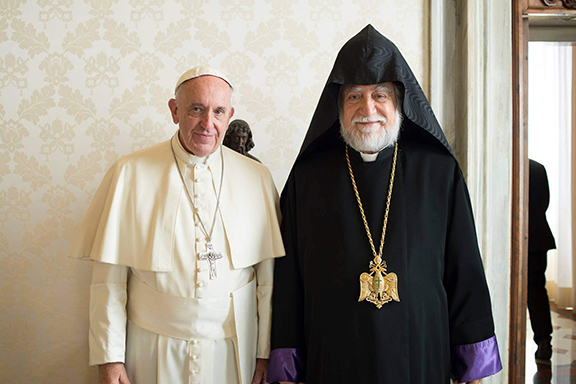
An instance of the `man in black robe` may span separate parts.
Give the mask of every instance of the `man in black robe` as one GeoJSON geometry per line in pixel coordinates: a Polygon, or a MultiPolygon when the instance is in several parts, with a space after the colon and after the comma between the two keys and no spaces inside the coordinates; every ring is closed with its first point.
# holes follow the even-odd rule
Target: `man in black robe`
{"type": "Polygon", "coordinates": [[[474,383],[501,370],[489,296],[477,240],[468,192],[460,169],[427,100],[409,67],[395,45],[369,25],[344,45],[339,54],[322,94],[305,139],[282,194],[282,228],[287,256],[276,262],[271,351],[268,382],[305,382],[309,384],[360,383],[447,384],[452,378],[458,382],[474,383]],[[381,238],[386,239],[380,252],[381,238]]]}
{"type": "Polygon", "coordinates": [[[554,238],[546,218],[546,211],[549,205],[550,197],[549,187],[546,169],[542,164],[530,159],[529,168],[529,226],[528,249],[528,281],[527,300],[531,323],[534,335],[534,340],[538,347],[535,358],[538,363],[549,364],[552,354],[551,340],[553,331],[548,296],[546,288],[546,278],[545,273],[547,265],[547,251],[556,248],[554,238]]]}

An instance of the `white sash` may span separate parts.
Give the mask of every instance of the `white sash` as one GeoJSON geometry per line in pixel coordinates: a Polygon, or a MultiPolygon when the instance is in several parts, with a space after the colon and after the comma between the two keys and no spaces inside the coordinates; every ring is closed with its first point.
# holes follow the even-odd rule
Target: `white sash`
{"type": "Polygon", "coordinates": [[[237,341],[235,345],[240,381],[244,384],[249,384],[253,377],[256,360],[258,327],[257,323],[256,282],[254,278],[247,284],[231,293],[231,297],[199,299],[182,297],[161,293],[145,284],[134,275],[130,273],[128,285],[128,301],[127,305],[128,319],[140,327],[151,332],[168,337],[190,341],[197,340],[219,340],[236,336],[237,341]]]}

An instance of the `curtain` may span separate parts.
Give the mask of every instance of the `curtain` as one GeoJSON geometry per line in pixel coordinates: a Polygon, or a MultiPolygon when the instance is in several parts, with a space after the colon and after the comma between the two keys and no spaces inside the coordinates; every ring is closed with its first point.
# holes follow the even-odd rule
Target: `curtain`
{"type": "Polygon", "coordinates": [[[575,265],[572,248],[572,170],[572,47],[565,43],[529,42],[528,129],[529,157],[543,164],[547,171],[550,189],[550,205],[547,212],[547,218],[557,244],[557,249],[548,251],[547,286],[550,299],[562,308],[574,307],[576,274],[572,272],[575,265]]]}

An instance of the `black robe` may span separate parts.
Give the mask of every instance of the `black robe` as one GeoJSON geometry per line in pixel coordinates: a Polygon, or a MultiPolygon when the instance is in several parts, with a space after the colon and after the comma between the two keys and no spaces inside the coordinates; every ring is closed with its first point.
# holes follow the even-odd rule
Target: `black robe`
{"type": "Polygon", "coordinates": [[[528,253],[535,252],[544,253],[551,249],[556,249],[555,240],[546,218],[546,212],[549,206],[550,197],[549,186],[546,170],[544,166],[534,160],[530,159],[529,164],[529,216],[528,253]]]}
{"type": "MultiPolygon", "coordinates": [[[[489,295],[478,246],[469,196],[461,171],[419,86],[397,48],[369,25],[342,48],[324,91],[302,148],[282,193],[282,229],[286,257],[276,260],[272,326],[272,350],[293,352],[298,359],[298,380],[309,384],[328,383],[448,383],[451,373],[451,348],[481,342],[495,336],[489,295]],[[341,84],[375,84],[393,80],[404,91],[404,116],[383,255],[389,271],[398,275],[399,302],[393,301],[380,308],[366,301],[359,302],[361,273],[368,271],[373,256],[354,193],[345,158],[345,145],[338,135],[337,92],[341,84]]],[[[357,151],[350,149],[350,159],[375,246],[379,247],[394,148],[385,148],[374,162],[364,162],[357,151]]]]}

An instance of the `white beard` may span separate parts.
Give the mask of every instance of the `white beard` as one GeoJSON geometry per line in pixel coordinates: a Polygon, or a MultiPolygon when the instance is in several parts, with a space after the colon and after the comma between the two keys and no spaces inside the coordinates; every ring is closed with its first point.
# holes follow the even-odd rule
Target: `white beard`
{"type": "Polygon", "coordinates": [[[395,121],[391,126],[387,126],[385,117],[375,115],[368,117],[354,119],[351,123],[352,129],[347,129],[341,122],[340,129],[340,133],[346,144],[357,151],[365,153],[376,153],[387,147],[394,145],[398,138],[403,117],[399,109],[396,112],[395,121]],[[384,127],[371,127],[364,129],[355,124],[358,122],[368,122],[371,121],[381,121],[384,127]]]}

